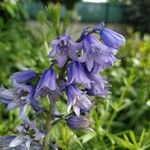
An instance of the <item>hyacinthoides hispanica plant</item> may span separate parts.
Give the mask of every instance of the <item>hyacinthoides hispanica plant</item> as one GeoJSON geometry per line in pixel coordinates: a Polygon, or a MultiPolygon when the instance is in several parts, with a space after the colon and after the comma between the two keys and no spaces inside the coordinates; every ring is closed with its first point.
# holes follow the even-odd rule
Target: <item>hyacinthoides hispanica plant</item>
{"type": "Polygon", "coordinates": [[[117,60],[115,55],[119,48],[121,46],[125,44],[125,40],[123,36],[105,27],[103,22],[98,24],[95,26],[85,28],[81,33],[80,37],[75,41],[73,41],[72,37],[66,34],[67,19],[63,24],[63,28],[60,24],[60,6],[54,6],[48,9],[50,13],[51,23],[49,27],[56,37],[50,44],[51,49],[48,56],[51,61],[48,68],[44,70],[41,74],[37,74],[35,70],[27,70],[15,73],[11,76],[12,84],[12,88],[6,89],[3,87],[0,88],[0,102],[6,105],[7,112],[19,107],[19,116],[22,122],[21,126],[17,126],[18,135],[4,137],[0,144],[5,148],[10,150],[14,148],[20,150],[20,149],[27,150],[33,149],[44,150],[55,148],[50,138],[51,129],[61,120],[65,120],[67,125],[72,129],[78,130],[91,128],[91,120],[87,115],[91,109],[94,109],[94,101],[93,96],[106,97],[109,93],[109,84],[107,80],[99,74],[111,65],[117,60]],[[66,112],[59,112],[56,103],[61,100],[65,102],[67,106],[66,112]],[[29,107],[31,112],[35,116],[35,120],[26,113],[29,107]],[[42,122],[36,119],[40,114],[43,118],[42,122]],[[47,100],[46,106],[44,106],[40,103],[47,100]],[[100,38],[94,37],[97,33],[100,38]]]}

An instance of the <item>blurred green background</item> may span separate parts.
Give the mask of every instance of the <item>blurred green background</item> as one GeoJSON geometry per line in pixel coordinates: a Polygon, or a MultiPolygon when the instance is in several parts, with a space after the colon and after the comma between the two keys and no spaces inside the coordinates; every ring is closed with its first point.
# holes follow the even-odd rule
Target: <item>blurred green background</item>
{"type": "MultiPolygon", "coordinates": [[[[150,5],[149,0],[114,0],[102,1],[100,3],[84,2],[77,0],[59,0],[62,5],[62,19],[68,11],[70,15],[71,23],[67,31],[70,34],[74,37],[78,37],[83,28],[84,27],[95,24],[102,20],[106,20],[107,25],[125,36],[127,41],[125,46],[121,48],[117,56],[121,61],[116,62],[114,66],[106,70],[103,74],[109,81],[112,86],[111,89],[111,95],[106,99],[97,98],[96,107],[90,114],[93,120],[93,127],[94,131],[88,132],[81,132],[71,131],[67,126],[65,127],[63,122],[58,123],[53,129],[51,135],[52,140],[61,148],[67,150],[71,149],[76,150],[84,149],[91,150],[118,150],[122,149],[137,150],[141,150],[150,149],[150,83],[150,20],[150,5]]],[[[10,83],[9,76],[14,72],[27,69],[35,69],[38,73],[50,66],[49,65],[48,55],[50,42],[54,37],[44,24],[44,7],[49,4],[49,2],[55,3],[59,1],[57,0],[50,1],[46,0],[1,0],[0,3],[0,84],[9,87],[10,83]]],[[[0,105],[0,136],[15,133],[15,128],[20,119],[17,116],[17,110],[9,112],[6,112],[3,105],[0,105]]]]}

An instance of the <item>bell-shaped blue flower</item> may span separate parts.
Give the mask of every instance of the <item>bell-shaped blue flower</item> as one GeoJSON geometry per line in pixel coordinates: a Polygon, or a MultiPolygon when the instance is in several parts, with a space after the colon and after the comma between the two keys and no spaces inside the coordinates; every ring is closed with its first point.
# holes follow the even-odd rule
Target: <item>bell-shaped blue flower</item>
{"type": "Polygon", "coordinates": [[[89,79],[92,81],[91,86],[91,88],[89,89],[85,89],[87,90],[87,94],[90,95],[95,96],[99,96],[106,97],[109,93],[110,95],[109,89],[109,85],[107,80],[99,74],[97,73],[89,72],[88,75],[89,79]]]}
{"type": "Polygon", "coordinates": [[[23,71],[15,73],[11,76],[11,78],[12,80],[17,82],[18,83],[25,83],[32,80],[36,75],[34,71],[32,70],[25,70],[27,71],[23,71]]]}
{"type": "Polygon", "coordinates": [[[58,97],[56,96],[60,93],[57,85],[56,80],[57,79],[55,71],[52,69],[51,69],[44,71],[44,72],[41,77],[36,88],[36,92],[35,96],[46,97],[48,95],[52,95],[52,97],[58,97]]]}
{"type": "Polygon", "coordinates": [[[99,33],[102,40],[108,47],[115,49],[119,49],[119,47],[125,44],[125,39],[122,35],[115,32],[110,29],[101,27],[99,29],[97,28],[96,32],[99,33]]]}
{"type": "MultiPolygon", "coordinates": [[[[21,126],[17,126],[17,129],[19,133],[19,135],[15,137],[11,138],[11,140],[9,140],[10,142],[8,146],[11,149],[15,148],[16,149],[34,149],[36,148],[32,147],[35,143],[36,141],[37,143],[38,144],[38,142],[37,141],[42,140],[43,140],[43,139],[45,136],[45,134],[44,134],[38,130],[36,126],[35,121],[31,121],[33,122],[29,122],[28,124],[24,124],[21,126]],[[28,134],[31,133],[33,134],[28,134]]],[[[37,145],[40,150],[41,148],[41,146],[40,145],[37,145]]]]}
{"type": "Polygon", "coordinates": [[[12,88],[10,89],[0,88],[0,103],[3,103],[7,105],[7,110],[11,110],[16,108],[19,107],[20,111],[20,117],[24,123],[28,123],[29,122],[29,118],[27,117],[25,113],[28,106],[29,105],[33,106],[32,107],[35,111],[39,111],[41,109],[40,104],[40,102],[34,98],[35,91],[35,87],[31,85],[27,84],[30,81],[35,78],[35,72],[31,70],[26,70],[28,71],[19,72],[12,75],[11,77],[13,81],[12,84],[12,88]]]}
{"type": "Polygon", "coordinates": [[[92,35],[88,35],[87,37],[86,35],[83,41],[83,46],[84,44],[83,48],[84,52],[83,57],[82,55],[79,59],[80,62],[84,62],[86,64],[88,71],[90,71],[94,68],[93,67],[97,65],[99,69],[99,71],[101,71],[106,68],[112,66],[113,62],[117,60],[116,59],[114,55],[115,50],[111,48],[110,48],[103,44],[99,41],[93,36],[92,35]]]}
{"type": "MultiPolygon", "coordinates": [[[[13,109],[22,105],[29,104],[35,103],[33,104],[36,105],[38,108],[40,104],[41,103],[37,102],[38,101],[34,99],[34,101],[32,101],[33,98],[32,97],[34,94],[35,88],[33,86],[29,85],[24,85],[27,86],[28,86],[28,89],[26,90],[27,87],[25,88],[15,88],[15,87],[11,89],[8,89],[0,88],[0,102],[3,103],[8,104],[7,107],[8,110],[13,109]]],[[[23,84],[22,87],[24,86],[23,84]]]]}
{"type": "Polygon", "coordinates": [[[91,122],[88,118],[81,116],[79,116],[79,117],[74,115],[70,117],[67,119],[67,124],[70,128],[75,129],[86,129],[90,128],[91,122]]]}
{"type": "Polygon", "coordinates": [[[73,108],[73,109],[76,115],[79,116],[80,114],[80,112],[86,112],[90,110],[92,106],[92,104],[90,100],[85,96],[85,94],[74,85],[69,85],[67,86],[66,87],[66,92],[68,100],[68,110],[69,112],[72,106],[73,108]]]}
{"type": "Polygon", "coordinates": [[[77,60],[78,59],[77,54],[76,55],[78,49],[82,48],[82,44],[80,43],[75,43],[73,42],[71,37],[67,35],[62,35],[64,36],[60,36],[59,39],[52,41],[52,45],[51,43],[52,49],[50,53],[49,52],[49,57],[56,59],[59,66],[59,67],[63,67],[67,60],[69,58],[73,60],[77,60]]]}
{"type": "Polygon", "coordinates": [[[86,88],[90,88],[91,81],[87,76],[87,75],[83,66],[80,62],[74,61],[76,62],[72,62],[68,67],[68,78],[67,83],[69,84],[74,83],[78,83],[84,85],[86,88]]]}
{"type": "Polygon", "coordinates": [[[0,147],[3,147],[4,145],[8,146],[6,145],[10,145],[8,144],[17,136],[12,135],[11,136],[7,136],[3,137],[0,138],[0,147]]]}
{"type": "Polygon", "coordinates": [[[29,118],[27,117],[25,113],[28,106],[29,105],[31,105],[33,109],[37,111],[38,110],[40,109],[40,102],[33,97],[35,96],[33,96],[35,92],[35,87],[34,87],[30,85],[19,84],[19,86],[15,87],[11,88],[13,89],[8,89],[0,88],[0,103],[3,103],[7,105],[7,110],[11,110],[19,107],[20,111],[20,117],[24,123],[28,123],[29,122],[29,118]]]}

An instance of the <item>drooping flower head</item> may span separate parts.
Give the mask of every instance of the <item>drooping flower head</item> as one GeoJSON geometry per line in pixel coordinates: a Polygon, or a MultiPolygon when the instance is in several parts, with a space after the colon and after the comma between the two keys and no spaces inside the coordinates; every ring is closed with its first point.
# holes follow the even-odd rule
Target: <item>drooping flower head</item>
{"type": "Polygon", "coordinates": [[[38,146],[41,150],[41,145],[39,141],[40,140],[44,138],[45,137],[44,133],[40,132],[37,128],[35,122],[36,121],[33,121],[28,124],[24,124],[21,126],[17,126],[17,129],[19,133],[19,135],[12,139],[9,144],[8,147],[12,148],[23,149],[23,148],[26,149],[34,149],[34,145],[38,145],[38,146]]]}
{"type": "Polygon", "coordinates": [[[17,82],[18,83],[24,83],[25,81],[25,83],[32,80],[36,75],[34,71],[32,70],[25,70],[27,71],[23,71],[15,73],[11,76],[11,78],[12,80],[17,82]]]}
{"type": "Polygon", "coordinates": [[[71,108],[72,106],[73,108],[73,109],[76,115],[79,116],[80,114],[80,112],[86,112],[92,108],[92,104],[90,100],[90,99],[87,98],[84,93],[80,90],[74,85],[70,85],[66,86],[66,92],[68,100],[68,112],[71,108]]]}
{"type": "Polygon", "coordinates": [[[69,58],[73,60],[77,60],[78,58],[76,53],[78,49],[80,49],[82,47],[81,43],[75,43],[73,42],[71,37],[67,35],[63,35],[59,37],[59,39],[52,41],[52,49],[50,53],[49,52],[49,57],[56,59],[59,66],[59,67],[63,67],[67,60],[69,58]]]}
{"type": "MultiPolygon", "coordinates": [[[[50,51],[49,56],[52,60],[52,63],[49,69],[43,71],[38,82],[35,81],[36,74],[33,70],[29,70],[13,74],[11,77],[12,81],[12,88],[10,89],[0,88],[0,103],[3,103],[7,105],[7,111],[18,107],[20,111],[19,115],[22,121],[23,121],[23,125],[17,128],[19,132],[19,136],[11,137],[9,141],[9,148],[24,149],[34,149],[31,145],[38,144],[38,149],[43,149],[42,145],[40,144],[47,133],[45,140],[47,140],[49,135],[48,128],[56,123],[61,119],[65,119],[69,127],[73,129],[89,129],[91,124],[90,119],[86,117],[88,112],[93,108],[93,100],[90,99],[89,96],[97,96],[106,97],[109,93],[109,85],[106,79],[101,76],[100,72],[109,67],[116,61],[115,54],[118,50],[118,48],[124,44],[125,40],[123,36],[109,29],[105,28],[101,25],[98,25],[91,29],[87,28],[82,32],[80,37],[75,43],[69,35],[63,35],[52,41],[51,46],[52,50],[50,51]],[[31,123],[30,118],[26,115],[26,111],[29,105],[33,107],[33,111],[44,110],[41,112],[46,113],[46,125],[47,129],[45,131],[43,124],[42,127],[43,133],[39,131],[36,127],[34,123],[31,123]],[[57,110],[56,100],[63,94],[64,91],[67,97],[68,108],[68,112],[62,113],[60,109],[57,110]],[[50,102],[50,106],[45,108],[41,108],[40,102],[36,98],[40,98],[48,96],[50,102]],[[100,41],[96,39],[97,38],[91,34],[98,33],[101,37],[100,41]],[[50,108],[50,111],[46,111],[48,107],[50,108]],[[53,121],[49,122],[49,119],[53,121]],[[59,73],[57,76],[57,71],[59,73]]],[[[45,142],[42,143],[46,143],[47,146],[52,144],[45,142]]]]}
{"type": "Polygon", "coordinates": [[[36,74],[33,72],[28,71],[24,72],[21,72],[17,73],[14,75],[12,77],[13,82],[12,83],[12,88],[10,89],[0,88],[0,102],[6,104],[7,106],[7,110],[15,109],[15,108],[19,107],[20,111],[20,117],[23,121],[24,122],[28,123],[29,122],[29,118],[26,116],[25,112],[27,108],[28,105],[31,105],[34,110],[36,110],[40,109],[40,102],[34,98],[35,88],[34,86],[26,84],[26,82],[30,81],[34,76],[36,74]],[[27,77],[22,77],[26,74],[27,77]]]}
{"type": "Polygon", "coordinates": [[[95,65],[98,65],[99,69],[99,71],[105,70],[104,69],[109,67],[112,66],[113,62],[117,60],[116,59],[114,55],[114,51],[115,51],[114,49],[110,48],[103,44],[99,41],[93,36],[92,35],[88,35],[86,36],[85,37],[83,41],[83,46],[84,44],[83,48],[84,52],[83,57],[82,55],[79,59],[80,62],[84,62],[86,65],[88,70],[91,71],[95,65]]]}
{"type": "Polygon", "coordinates": [[[24,123],[28,123],[29,122],[29,118],[27,117],[25,113],[27,109],[27,106],[30,105],[31,105],[33,109],[37,111],[38,110],[40,109],[40,102],[33,97],[32,94],[32,93],[34,89],[29,92],[30,91],[26,91],[19,89],[6,89],[2,88],[4,89],[0,92],[0,103],[3,103],[7,105],[7,110],[11,110],[17,108],[19,108],[20,112],[19,115],[22,120],[24,123]]]}
{"type": "Polygon", "coordinates": [[[76,61],[71,63],[70,64],[68,67],[68,78],[67,83],[69,84],[74,83],[78,83],[83,85],[87,88],[90,88],[91,81],[88,77],[84,69],[83,65],[79,62],[76,61]]]}
{"type": "Polygon", "coordinates": [[[104,97],[108,96],[109,93],[110,95],[109,89],[109,85],[106,79],[97,73],[89,73],[89,77],[93,82],[91,84],[91,88],[89,89],[85,89],[87,90],[87,94],[94,96],[99,96],[104,97]]]}
{"type": "Polygon", "coordinates": [[[91,123],[91,121],[89,121],[89,119],[85,117],[81,116],[79,116],[79,117],[74,115],[72,116],[67,119],[67,123],[70,128],[75,129],[88,129],[90,127],[91,123]]]}
{"type": "Polygon", "coordinates": [[[119,47],[125,44],[125,39],[122,35],[115,32],[110,29],[102,27],[105,25],[100,24],[96,26],[95,27],[93,30],[98,33],[99,33],[100,36],[103,42],[109,47],[115,49],[119,49],[119,47]]]}
{"type": "Polygon", "coordinates": [[[35,96],[46,97],[48,95],[52,95],[50,96],[54,98],[53,99],[57,98],[59,93],[60,93],[57,85],[56,79],[57,79],[55,71],[53,69],[49,69],[45,71],[44,71],[38,83],[36,88],[36,92],[35,96]]]}

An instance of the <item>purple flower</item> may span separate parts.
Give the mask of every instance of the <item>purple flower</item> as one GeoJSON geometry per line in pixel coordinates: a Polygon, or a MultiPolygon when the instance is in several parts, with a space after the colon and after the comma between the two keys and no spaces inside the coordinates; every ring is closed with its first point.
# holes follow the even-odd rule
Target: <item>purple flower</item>
{"type": "Polygon", "coordinates": [[[29,91],[26,91],[20,88],[20,89],[13,88],[11,89],[7,89],[1,88],[0,93],[0,99],[2,99],[2,103],[4,98],[5,102],[7,99],[6,105],[7,103],[7,108],[8,110],[13,109],[20,106],[21,105],[25,105],[26,103],[30,103],[28,99],[27,101],[27,97],[29,93],[29,91]]]}
{"type": "Polygon", "coordinates": [[[35,87],[31,89],[33,90],[28,94],[27,99],[28,103],[29,101],[32,107],[35,111],[40,111],[41,109],[41,104],[35,97],[36,88],[35,87]]]}
{"type": "Polygon", "coordinates": [[[83,84],[86,88],[90,88],[91,80],[88,78],[83,66],[80,62],[74,61],[76,62],[72,62],[68,67],[68,78],[67,82],[68,84],[75,83],[83,84]]]}
{"type": "Polygon", "coordinates": [[[41,109],[40,106],[40,102],[34,98],[35,89],[36,88],[31,85],[26,85],[21,83],[17,83],[15,79],[13,82],[13,88],[11,89],[0,88],[0,103],[3,103],[7,105],[7,110],[11,110],[16,108],[19,107],[20,111],[20,117],[24,123],[28,123],[29,122],[29,118],[27,117],[25,113],[28,106],[29,105],[31,105],[33,109],[37,111],[37,110],[41,109]]]}
{"type": "Polygon", "coordinates": [[[62,35],[64,36],[60,36],[59,39],[52,41],[52,50],[49,54],[49,57],[55,58],[56,59],[59,66],[59,67],[63,67],[66,62],[68,58],[68,57],[73,60],[77,60],[78,59],[77,54],[76,55],[78,49],[82,48],[82,44],[80,43],[73,43],[72,39],[71,37],[67,35],[62,35]]]}
{"type": "Polygon", "coordinates": [[[100,96],[105,97],[109,94],[111,93],[108,91],[109,87],[109,85],[106,79],[99,75],[100,74],[91,73],[90,72],[89,77],[93,82],[91,84],[91,88],[89,89],[87,89],[87,94],[94,96],[100,96]]]}
{"type": "Polygon", "coordinates": [[[25,70],[27,71],[23,71],[15,73],[11,76],[11,78],[14,82],[14,80],[18,83],[24,83],[25,81],[25,83],[32,80],[36,75],[34,71],[32,70],[25,70]]]}
{"type": "Polygon", "coordinates": [[[0,138],[1,139],[0,142],[0,146],[8,145],[16,136],[5,136],[7,137],[0,138]]]}
{"type": "Polygon", "coordinates": [[[81,116],[80,117],[73,115],[75,116],[72,116],[67,119],[67,123],[70,128],[75,129],[86,129],[90,127],[91,123],[91,121],[89,121],[89,119],[85,117],[81,116]]]}
{"type": "Polygon", "coordinates": [[[40,79],[36,88],[36,92],[35,96],[46,97],[46,95],[50,95],[52,97],[50,98],[57,99],[59,94],[60,94],[56,81],[56,74],[53,69],[50,69],[45,71],[44,72],[41,77],[41,79],[40,79]]]}
{"type": "Polygon", "coordinates": [[[33,149],[29,146],[33,146],[31,144],[35,143],[35,142],[39,143],[37,142],[45,137],[45,135],[36,128],[35,122],[30,122],[27,124],[25,124],[21,126],[18,126],[17,129],[19,131],[19,135],[12,139],[8,147],[12,147],[13,148],[15,147],[19,149],[20,147],[24,147],[26,149],[31,149],[29,148],[33,149]]]}
{"type": "Polygon", "coordinates": [[[66,92],[68,99],[68,110],[69,112],[72,106],[73,108],[73,109],[76,115],[79,116],[80,114],[80,112],[86,112],[91,109],[92,105],[90,100],[85,96],[83,92],[78,89],[75,85],[69,85],[67,86],[66,87],[66,92]]]}
{"type": "Polygon", "coordinates": [[[108,47],[115,49],[119,49],[119,47],[125,44],[125,38],[121,35],[115,32],[110,29],[101,27],[97,28],[99,27],[96,27],[95,30],[98,34],[99,33],[102,40],[108,47]]]}
{"type": "Polygon", "coordinates": [[[99,67],[99,71],[100,71],[110,66],[112,66],[113,62],[116,61],[116,57],[115,59],[114,54],[115,50],[106,46],[99,41],[93,36],[92,35],[88,35],[87,37],[86,35],[83,41],[83,46],[84,44],[83,48],[84,52],[83,57],[82,55],[79,59],[80,62],[84,62],[86,64],[88,71],[90,71],[97,65],[99,67]]]}
{"type": "Polygon", "coordinates": [[[25,83],[19,83],[15,81],[17,80],[13,80],[12,85],[13,89],[20,90],[18,91],[23,90],[24,91],[31,92],[33,90],[33,86],[31,85],[29,85],[25,83]]]}

